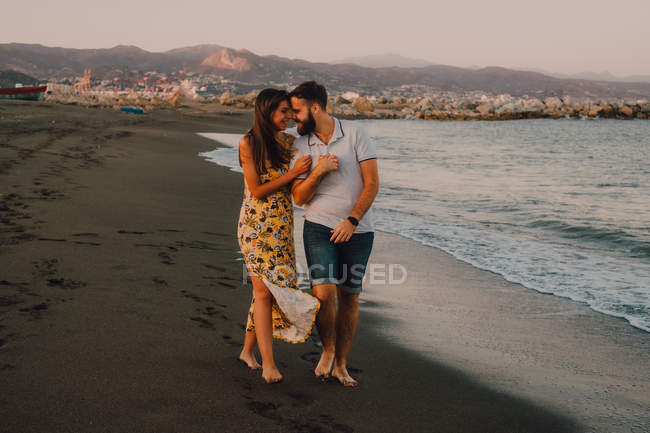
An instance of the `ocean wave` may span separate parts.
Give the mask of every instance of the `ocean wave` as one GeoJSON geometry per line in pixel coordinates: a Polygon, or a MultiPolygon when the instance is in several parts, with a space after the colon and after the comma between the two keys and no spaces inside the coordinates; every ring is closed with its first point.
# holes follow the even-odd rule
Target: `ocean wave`
{"type": "Polygon", "coordinates": [[[442,250],[475,267],[500,274],[507,280],[537,291],[571,299],[589,305],[593,310],[624,319],[634,326],[650,333],[650,316],[649,312],[650,298],[650,265],[644,262],[630,262],[623,258],[610,257],[600,249],[588,249],[514,236],[509,233],[464,225],[444,223],[392,209],[377,208],[375,216],[376,225],[379,230],[400,235],[442,250]]]}
{"type": "Polygon", "coordinates": [[[650,258],[650,242],[638,239],[638,236],[632,234],[620,229],[613,229],[584,225],[574,225],[558,220],[536,220],[525,225],[530,228],[550,230],[567,239],[577,240],[591,243],[595,243],[627,253],[633,257],[642,258],[650,258]]]}

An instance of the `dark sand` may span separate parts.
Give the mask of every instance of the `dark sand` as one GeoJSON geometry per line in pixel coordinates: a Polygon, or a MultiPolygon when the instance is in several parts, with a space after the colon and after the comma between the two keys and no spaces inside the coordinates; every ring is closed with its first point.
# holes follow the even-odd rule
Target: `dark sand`
{"type": "Polygon", "coordinates": [[[439,432],[573,432],[594,430],[543,404],[478,382],[455,366],[447,366],[393,344],[378,331],[388,323],[373,312],[362,312],[360,329],[351,356],[351,370],[361,382],[359,389],[345,389],[335,382],[321,384],[311,375],[318,351],[315,338],[301,345],[276,342],[276,358],[286,381],[271,387],[237,361],[251,289],[240,281],[242,272],[235,232],[242,191],[242,177],[196,156],[215,145],[194,132],[243,132],[250,123],[250,116],[206,113],[185,109],[134,116],[106,110],[13,101],[0,102],[1,214],[0,257],[0,431],[6,432],[236,432],[354,432],[434,431],[439,432]]]}

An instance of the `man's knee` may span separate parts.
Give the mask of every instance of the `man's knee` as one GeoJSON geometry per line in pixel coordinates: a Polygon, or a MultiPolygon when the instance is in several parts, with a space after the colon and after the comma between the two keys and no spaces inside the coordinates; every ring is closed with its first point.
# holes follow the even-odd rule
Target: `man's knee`
{"type": "Polygon", "coordinates": [[[359,300],[359,293],[350,293],[340,288],[337,289],[338,295],[339,303],[344,304],[347,306],[358,306],[359,300]]]}
{"type": "Polygon", "coordinates": [[[322,284],[320,285],[316,285],[312,287],[312,292],[314,296],[318,298],[321,303],[333,302],[336,291],[336,285],[332,284],[322,284]]]}

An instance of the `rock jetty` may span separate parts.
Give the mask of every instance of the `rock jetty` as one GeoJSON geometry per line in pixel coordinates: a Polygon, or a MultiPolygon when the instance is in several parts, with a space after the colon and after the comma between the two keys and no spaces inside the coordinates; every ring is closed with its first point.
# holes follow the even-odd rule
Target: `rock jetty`
{"type": "MultiPolygon", "coordinates": [[[[514,97],[508,94],[494,95],[478,91],[465,93],[444,92],[417,97],[407,97],[391,94],[375,96],[348,92],[331,96],[328,102],[328,112],[338,116],[350,118],[396,119],[450,120],[503,120],[549,118],[602,118],[625,119],[650,119],[650,103],[647,99],[631,100],[574,99],[568,96],[539,99],[533,96],[514,97]]],[[[54,86],[44,100],[56,103],[73,104],[95,107],[111,107],[118,109],[123,106],[141,106],[146,113],[159,107],[176,107],[186,104],[215,104],[230,110],[249,110],[253,108],[257,92],[253,91],[242,95],[226,92],[219,95],[199,96],[193,88],[182,85],[166,93],[138,91],[118,92],[78,92],[54,86]]]]}

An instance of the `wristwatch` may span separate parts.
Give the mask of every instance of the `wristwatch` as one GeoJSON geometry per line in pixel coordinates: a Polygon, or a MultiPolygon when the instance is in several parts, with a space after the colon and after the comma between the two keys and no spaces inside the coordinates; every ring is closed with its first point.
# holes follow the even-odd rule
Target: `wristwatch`
{"type": "Polygon", "coordinates": [[[358,226],[359,222],[357,219],[351,216],[348,216],[347,219],[349,221],[355,226],[358,226]]]}

